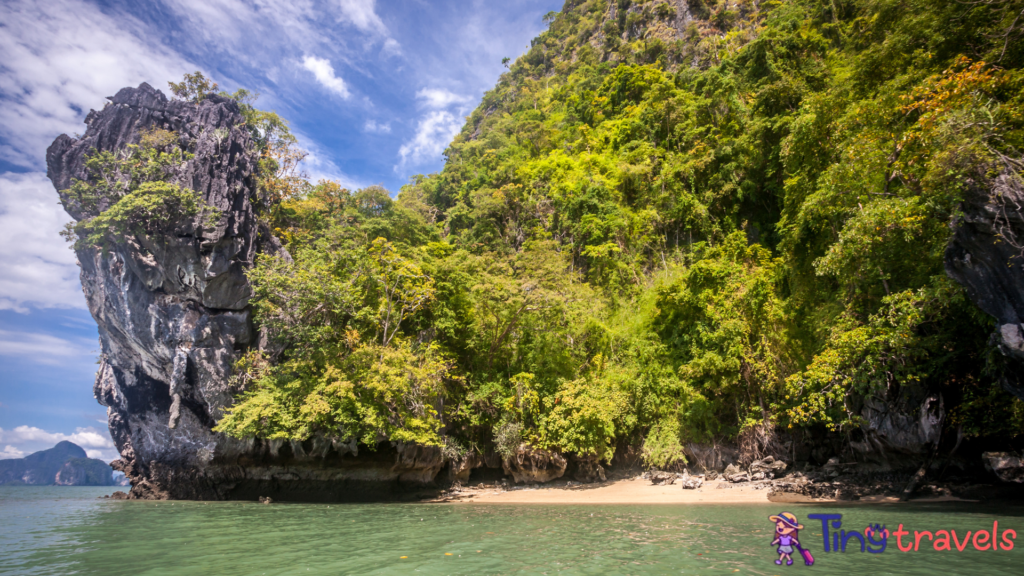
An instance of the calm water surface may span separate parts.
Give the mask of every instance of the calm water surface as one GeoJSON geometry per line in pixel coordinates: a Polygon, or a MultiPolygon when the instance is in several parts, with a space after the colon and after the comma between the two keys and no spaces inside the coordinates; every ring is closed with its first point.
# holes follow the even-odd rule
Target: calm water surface
{"type": "Polygon", "coordinates": [[[113,488],[37,487],[0,488],[0,575],[215,575],[219,576],[373,574],[471,575],[486,574],[833,574],[854,575],[1024,574],[1024,508],[1017,506],[983,507],[961,504],[894,506],[774,505],[546,506],[384,504],[334,505],[114,501],[98,499],[113,488]],[[820,521],[807,521],[807,513],[843,513],[843,528],[861,530],[870,523],[886,523],[891,530],[901,523],[920,530],[991,530],[993,520],[1022,534],[1014,551],[978,552],[970,545],[962,552],[937,552],[922,544],[920,552],[900,553],[891,537],[886,553],[823,553],[820,521]],[[776,566],[769,515],[791,510],[807,526],[799,538],[818,559],[815,565],[776,566]]]}

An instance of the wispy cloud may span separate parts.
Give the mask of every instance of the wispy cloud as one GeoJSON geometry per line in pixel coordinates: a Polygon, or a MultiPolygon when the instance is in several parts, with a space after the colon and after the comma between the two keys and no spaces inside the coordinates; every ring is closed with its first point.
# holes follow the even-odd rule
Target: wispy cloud
{"type": "Polygon", "coordinates": [[[379,123],[371,119],[365,122],[363,130],[368,133],[383,134],[391,133],[391,127],[390,123],[379,123]]]}
{"type": "Polygon", "coordinates": [[[84,308],[86,303],[79,284],[79,271],[74,254],[58,233],[71,219],[57,202],[57,193],[42,171],[22,174],[8,173],[0,175],[0,266],[4,271],[0,276],[0,308],[26,312],[30,306],[84,308]]]}
{"type": "Polygon", "coordinates": [[[19,458],[30,453],[50,448],[57,443],[63,441],[69,441],[83,448],[89,457],[110,461],[118,457],[115,447],[108,433],[92,427],[78,428],[71,434],[67,434],[51,432],[35,427],[22,425],[10,430],[0,429],[0,443],[5,444],[5,449],[0,454],[0,459],[19,458]]]}
{"type": "Polygon", "coordinates": [[[466,105],[472,101],[472,97],[463,95],[456,94],[450,91],[442,89],[423,89],[416,92],[416,97],[421,105],[429,108],[439,109],[446,108],[455,104],[462,105],[466,105]]]}
{"type": "Polygon", "coordinates": [[[96,355],[94,350],[96,343],[83,339],[74,341],[43,333],[0,330],[0,356],[24,359],[40,364],[57,365],[66,365],[72,362],[82,362],[91,361],[96,355]]]}
{"type": "Polygon", "coordinates": [[[340,0],[340,7],[342,18],[364,32],[372,32],[386,36],[388,32],[386,27],[375,11],[375,0],[340,0]]]}
{"type": "Polygon", "coordinates": [[[304,69],[312,73],[319,84],[341,97],[341,98],[346,99],[350,97],[350,93],[345,81],[335,75],[334,69],[329,60],[308,55],[303,58],[302,65],[304,69]]]}
{"type": "Polygon", "coordinates": [[[266,70],[267,62],[277,57],[293,58],[296,53],[330,50],[340,56],[348,51],[350,41],[359,51],[383,43],[384,53],[397,54],[402,50],[378,14],[373,0],[162,0],[186,30],[190,39],[199,44],[259,70],[266,70]],[[362,34],[339,36],[337,24],[350,25],[362,34]]]}
{"type": "Polygon", "coordinates": [[[298,168],[311,183],[316,183],[322,180],[329,180],[337,182],[344,188],[357,189],[366,186],[364,182],[345,173],[331,158],[330,152],[321,147],[315,140],[298,131],[292,131],[299,143],[299,147],[306,151],[307,155],[298,168]]]}
{"type": "Polygon", "coordinates": [[[414,136],[400,147],[399,152],[400,163],[395,168],[396,172],[403,168],[421,166],[429,162],[437,162],[452,139],[458,134],[464,123],[463,115],[468,111],[468,105],[473,101],[472,97],[455,93],[445,89],[428,88],[417,91],[416,95],[418,106],[429,110],[419,119],[414,136]]]}
{"type": "Polygon", "coordinates": [[[324,180],[328,180],[336,182],[344,188],[352,190],[361,188],[366,186],[362,181],[353,178],[344,173],[330,160],[328,156],[321,151],[314,149],[309,152],[301,167],[308,177],[310,182],[317,183],[324,180]]]}
{"type": "Polygon", "coordinates": [[[384,43],[383,48],[384,53],[390,55],[395,55],[393,56],[401,55],[401,45],[397,41],[392,38],[388,38],[384,43]]]}
{"type": "Polygon", "coordinates": [[[456,116],[450,112],[441,110],[435,110],[429,112],[419,121],[416,132],[412,139],[401,146],[399,151],[400,161],[400,167],[421,165],[425,162],[438,159],[454,136],[458,134],[464,122],[462,118],[456,116]]]}
{"type": "Polygon", "coordinates": [[[141,39],[135,34],[142,26],[130,17],[110,17],[91,4],[77,0],[8,0],[0,4],[0,63],[0,100],[0,158],[16,165],[37,169],[43,166],[45,149],[58,134],[85,130],[81,122],[90,107],[102,106],[105,96],[114,94],[118,89],[148,81],[158,86],[196,68],[158,43],[141,39]]]}
{"type": "Polygon", "coordinates": [[[276,51],[282,46],[292,46],[299,51],[308,50],[323,43],[327,37],[317,23],[325,16],[337,15],[337,10],[333,4],[311,0],[163,0],[163,4],[169,9],[187,32],[190,40],[209,49],[231,55],[248,64],[265,66],[268,51],[276,51]]]}

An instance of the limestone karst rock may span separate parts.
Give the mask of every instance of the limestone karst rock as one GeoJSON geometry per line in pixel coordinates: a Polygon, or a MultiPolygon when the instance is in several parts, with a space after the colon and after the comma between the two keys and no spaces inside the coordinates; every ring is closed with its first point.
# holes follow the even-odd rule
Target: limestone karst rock
{"type": "Polygon", "coordinates": [[[576,460],[577,466],[573,476],[578,481],[584,483],[605,482],[607,478],[604,467],[600,463],[599,459],[595,456],[587,457],[575,457],[572,459],[576,460]]]}
{"type": "Polygon", "coordinates": [[[970,187],[961,208],[961,215],[953,222],[954,234],[945,254],[945,267],[948,275],[965,287],[970,298],[979,308],[995,319],[995,328],[991,340],[1002,354],[1001,382],[1005,390],[1024,400],[1024,188],[1020,180],[1008,172],[1004,172],[985,185],[977,183],[970,187]]]}
{"type": "Polygon", "coordinates": [[[670,485],[674,484],[678,477],[677,473],[671,472],[659,471],[655,470],[650,472],[649,477],[651,484],[658,485],[670,485]]]}
{"type": "Polygon", "coordinates": [[[680,479],[680,483],[683,489],[695,490],[701,488],[704,482],[704,476],[702,475],[693,476],[689,475],[688,471],[684,471],[683,477],[680,479]]]}
{"type": "Polygon", "coordinates": [[[526,444],[522,444],[512,456],[503,460],[503,467],[506,474],[512,476],[516,483],[526,483],[547,482],[562,477],[568,465],[567,459],[557,452],[534,448],[526,444]]]}
{"type": "Polygon", "coordinates": [[[1005,482],[1024,483],[1024,461],[1017,455],[1004,452],[987,452],[982,454],[982,459],[986,469],[993,473],[1001,480],[1005,482]]]}
{"type": "MultiPolygon", "coordinates": [[[[132,480],[132,498],[253,499],[260,495],[317,500],[355,499],[390,491],[396,482],[431,482],[444,463],[439,448],[382,444],[377,451],[359,451],[355,444],[320,438],[302,442],[238,440],[211,431],[222,411],[231,404],[230,374],[239,353],[260,345],[249,306],[250,287],[245,274],[260,252],[288,255],[260,221],[256,170],[259,156],[236,101],[212,94],[198,103],[171,100],[147,84],[120,90],[102,110],[89,112],[82,137],[59,136],[47,151],[48,174],[69,214],[77,220],[92,216],[67,192],[74,179],[86,179],[85,160],[95,150],[117,151],[139,142],[142,132],[156,128],[176,132],[179,147],[195,156],[173,170],[172,183],[195,190],[207,204],[219,210],[221,219],[212,226],[197,219],[177,223],[162,234],[119,238],[110,250],[81,246],[77,251],[85,297],[99,328],[101,355],[94,391],[99,402],[107,407],[110,431],[122,458],[114,464],[132,480]]],[[[117,199],[100,199],[101,210],[117,199]]]]}

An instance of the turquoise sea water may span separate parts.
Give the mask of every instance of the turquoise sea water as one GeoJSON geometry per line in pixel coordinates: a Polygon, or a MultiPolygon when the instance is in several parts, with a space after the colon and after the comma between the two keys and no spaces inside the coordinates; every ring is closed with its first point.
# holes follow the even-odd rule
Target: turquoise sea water
{"type": "Polygon", "coordinates": [[[397,504],[332,505],[116,501],[97,499],[114,488],[39,487],[0,488],[0,575],[97,575],[110,576],[410,574],[418,575],[557,574],[793,574],[892,575],[983,574],[1024,574],[1024,507],[945,504],[897,506],[774,505],[548,506],[397,504]],[[893,531],[899,523],[918,530],[956,529],[961,536],[968,530],[991,530],[993,520],[1020,533],[1019,546],[1010,551],[977,551],[970,545],[962,552],[937,552],[922,543],[920,552],[899,553],[893,536],[883,554],[862,553],[854,540],[846,553],[824,553],[820,521],[807,521],[807,513],[843,513],[843,528],[862,530],[870,523],[884,523],[893,531]],[[806,526],[799,538],[816,558],[815,566],[776,566],[769,515],[791,510],[806,526]]]}

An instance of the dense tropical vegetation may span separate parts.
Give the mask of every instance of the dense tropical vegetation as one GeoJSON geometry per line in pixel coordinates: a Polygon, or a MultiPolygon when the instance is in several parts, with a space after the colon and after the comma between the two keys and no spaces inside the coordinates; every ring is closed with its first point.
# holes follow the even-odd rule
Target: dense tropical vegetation
{"type": "MultiPolygon", "coordinates": [[[[292,257],[265,255],[251,273],[256,317],[274,342],[268,351],[248,353],[238,366],[238,401],[218,427],[232,435],[303,439],[318,434],[374,445],[382,440],[444,445],[448,454],[495,450],[507,456],[522,443],[608,461],[620,448],[633,447],[650,466],[682,463],[687,441],[736,440],[753,452],[771,449],[778,434],[791,429],[829,430],[852,439],[862,424],[861,406],[874,399],[913,413],[926,393],[941,392],[950,415],[944,426],[969,435],[1015,436],[1024,430],[1024,406],[999,388],[988,368],[990,321],[943,272],[943,256],[961,200],[998,176],[1019,178],[1024,140],[1024,4],[1019,0],[830,0],[754,1],[570,0],[476,108],[450,147],[442,172],[415,178],[394,197],[379,187],[349,192],[332,182],[308,183],[293,174],[297,153],[281,120],[271,116],[273,142],[261,142],[267,220],[292,257]]],[[[248,115],[260,114],[241,93],[248,115]]]]}

